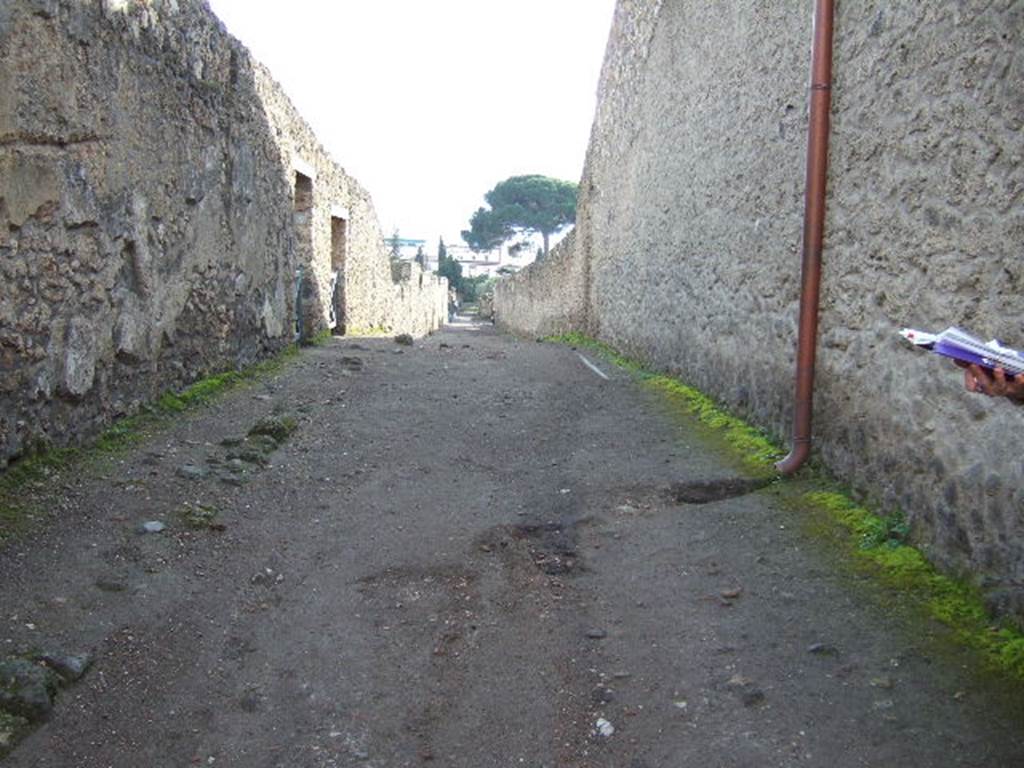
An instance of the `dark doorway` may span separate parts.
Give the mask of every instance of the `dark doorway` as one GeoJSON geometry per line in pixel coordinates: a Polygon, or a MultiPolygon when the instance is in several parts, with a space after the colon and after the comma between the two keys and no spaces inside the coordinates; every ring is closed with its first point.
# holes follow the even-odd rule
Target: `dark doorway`
{"type": "Polygon", "coordinates": [[[308,337],[310,328],[307,319],[310,300],[312,296],[311,287],[312,272],[310,268],[313,254],[312,222],[313,214],[313,182],[312,178],[296,171],[295,178],[293,219],[295,227],[297,252],[296,256],[297,266],[295,308],[295,335],[297,340],[301,341],[308,337]]]}
{"type": "Polygon", "coordinates": [[[331,253],[332,275],[332,294],[330,312],[330,325],[335,335],[343,335],[345,331],[345,268],[347,241],[347,220],[337,216],[331,216],[331,253]]]}

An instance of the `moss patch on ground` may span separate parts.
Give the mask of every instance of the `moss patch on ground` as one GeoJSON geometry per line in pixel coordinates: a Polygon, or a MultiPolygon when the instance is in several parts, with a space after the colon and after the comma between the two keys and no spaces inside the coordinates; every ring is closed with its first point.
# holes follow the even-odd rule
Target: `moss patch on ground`
{"type": "Polygon", "coordinates": [[[763,432],[729,413],[701,391],[670,376],[652,371],[643,363],[623,355],[609,345],[577,333],[545,338],[545,340],[591,350],[607,361],[634,374],[648,388],[660,394],[663,400],[673,411],[692,418],[715,433],[729,448],[733,458],[738,460],[745,470],[759,476],[774,474],[774,463],[784,455],[784,451],[763,432]]]}
{"type": "Polygon", "coordinates": [[[332,330],[328,329],[325,329],[320,331],[305,343],[309,346],[322,346],[326,344],[334,338],[334,334],[332,330]]]}
{"type": "MultiPolygon", "coordinates": [[[[831,539],[841,556],[861,572],[869,574],[876,583],[898,595],[902,603],[918,609],[921,614],[948,627],[955,642],[979,652],[987,666],[1018,682],[1024,682],[1024,634],[1009,624],[994,622],[985,608],[981,594],[973,586],[938,572],[920,551],[905,542],[910,529],[903,514],[882,516],[851,500],[821,468],[802,470],[801,480],[774,486],[785,502],[805,519],[805,531],[817,539],[831,539]]],[[[644,386],[660,393],[673,409],[691,415],[703,426],[718,433],[720,439],[744,468],[758,475],[774,472],[774,463],[784,453],[767,435],[724,410],[705,394],[672,377],[652,371],[641,362],[626,357],[607,344],[573,332],[543,340],[591,350],[609,362],[636,375],[644,386]]]]}
{"type": "Polygon", "coordinates": [[[43,513],[25,501],[26,493],[44,490],[56,474],[67,468],[79,459],[81,450],[62,448],[45,450],[20,461],[10,467],[0,475],[0,545],[10,538],[25,531],[44,517],[43,513]]]}
{"type": "Polygon", "coordinates": [[[298,347],[291,345],[273,357],[239,371],[232,370],[207,376],[179,391],[165,393],[154,403],[144,406],[138,414],[120,419],[107,428],[90,446],[83,448],[52,448],[39,450],[14,462],[4,471],[0,472],[0,544],[21,533],[46,516],[33,502],[27,500],[33,491],[43,491],[56,473],[87,460],[119,452],[137,443],[155,430],[167,425],[177,416],[191,409],[208,404],[227,392],[277,373],[298,354],[298,347]]]}
{"type": "Polygon", "coordinates": [[[584,348],[599,354],[606,360],[625,370],[632,372],[645,379],[656,375],[639,362],[623,355],[610,345],[576,332],[546,337],[544,341],[563,344],[574,347],[584,348]]]}
{"type": "Polygon", "coordinates": [[[8,754],[15,744],[30,728],[28,721],[21,717],[16,716],[0,711],[0,759],[4,758],[8,754]]]}
{"type": "Polygon", "coordinates": [[[206,530],[221,531],[226,527],[218,521],[219,510],[211,505],[185,502],[179,511],[183,523],[188,527],[194,530],[206,530]]]}
{"type": "Polygon", "coordinates": [[[845,493],[828,490],[816,490],[804,494],[796,501],[802,512],[819,517],[818,521],[838,525],[846,534],[844,542],[846,552],[860,571],[869,573],[881,584],[910,600],[928,616],[949,628],[957,642],[980,652],[989,666],[1024,682],[1024,635],[1013,627],[994,622],[985,609],[981,594],[970,585],[939,573],[917,549],[905,543],[906,526],[900,515],[883,517],[852,501],[845,493]]]}
{"type": "Polygon", "coordinates": [[[694,417],[703,425],[720,433],[725,443],[729,446],[746,469],[758,475],[775,474],[774,463],[785,453],[761,431],[725,411],[710,398],[698,390],[668,376],[658,375],[648,378],[645,382],[646,386],[659,392],[670,405],[694,417]]]}
{"type": "Polygon", "coordinates": [[[268,416],[257,422],[249,431],[249,436],[256,436],[263,435],[271,438],[276,444],[280,444],[287,440],[290,435],[297,429],[298,425],[295,419],[289,416],[268,416]]]}

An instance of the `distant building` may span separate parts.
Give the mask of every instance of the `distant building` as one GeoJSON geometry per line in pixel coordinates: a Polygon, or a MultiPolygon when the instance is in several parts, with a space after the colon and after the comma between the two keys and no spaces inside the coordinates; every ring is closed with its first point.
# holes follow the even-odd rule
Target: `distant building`
{"type": "MultiPolygon", "coordinates": [[[[389,253],[395,252],[397,244],[398,257],[403,260],[410,261],[414,261],[420,249],[426,245],[426,240],[398,237],[397,240],[394,236],[385,238],[385,245],[389,253]]],[[[434,261],[436,267],[436,255],[434,261]]]]}
{"type": "MultiPolygon", "coordinates": [[[[464,276],[475,277],[483,275],[496,276],[501,271],[505,273],[518,271],[535,260],[540,246],[539,240],[531,238],[521,242],[508,244],[488,251],[476,252],[467,246],[446,244],[447,254],[461,264],[464,276]]],[[[436,243],[432,246],[430,253],[425,250],[426,241],[421,239],[397,237],[397,251],[399,258],[405,261],[415,261],[420,249],[424,249],[425,261],[423,265],[426,270],[436,272],[438,265],[438,257],[436,243]]],[[[395,238],[387,237],[384,242],[390,253],[394,251],[395,238]]],[[[551,238],[552,246],[561,239],[560,235],[551,238]]]]}

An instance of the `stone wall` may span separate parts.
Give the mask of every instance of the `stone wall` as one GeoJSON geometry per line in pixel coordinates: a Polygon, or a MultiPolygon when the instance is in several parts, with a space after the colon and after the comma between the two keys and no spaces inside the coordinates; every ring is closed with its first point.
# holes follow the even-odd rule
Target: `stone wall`
{"type": "MultiPolygon", "coordinates": [[[[951,571],[973,574],[998,608],[1024,615],[1024,465],[1016,437],[1024,432],[1024,408],[966,393],[950,363],[907,348],[896,333],[902,325],[938,330],[953,324],[1024,347],[1024,90],[1024,7],[1021,3],[887,4],[869,1],[837,4],[832,144],[815,417],[815,450],[835,472],[884,509],[908,513],[914,538],[937,564],[951,571]]],[[[809,54],[813,5],[741,0],[733,4],[619,1],[600,84],[599,101],[581,192],[574,254],[565,254],[567,286],[524,272],[500,289],[496,309],[504,324],[530,334],[559,314],[552,298],[584,290],[586,322],[579,328],[693,383],[785,441],[790,428],[798,299],[809,54]]]]}
{"type": "Polygon", "coordinates": [[[394,283],[373,208],[366,192],[329,158],[276,84],[199,0],[0,0],[0,337],[0,465],[37,444],[62,444],[92,435],[113,417],[129,413],[166,390],[210,372],[246,365],[294,340],[297,269],[305,273],[303,316],[307,335],[330,326],[332,254],[331,218],[346,221],[344,243],[333,249],[343,275],[341,323],[422,334],[440,324],[446,286],[429,275],[394,283]],[[310,210],[296,213],[296,169],[313,177],[310,210]]]}
{"type": "Polygon", "coordinates": [[[501,279],[496,283],[493,304],[491,310],[495,323],[500,327],[520,334],[540,336],[556,335],[579,329],[585,325],[582,265],[583,261],[575,244],[575,233],[570,231],[550,252],[547,258],[536,261],[518,273],[519,279],[501,279]]]}
{"type": "Polygon", "coordinates": [[[438,328],[446,320],[447,280],[422,270],[417,263],[401,273],[393,270],[369,194],[330,157],[266,68],[256,65],[257,92],[284,158],[288,159],[285,176],[294,193],[297,179],[308,180],[312,196],[312,211],[298,214],[296,227],[301,233],[297,258],[304,268],[302,312],[306,336],[330,327],[333,273],[338,271],[341,284],[335,314],[336,323],[348,333],[372,330],[421,336],[438,328]],[[333,242],[340,228],[344,230],[341,243],[333,242]],[[302,243],[302,237],[309,237],[310,244],[302,243]]]}

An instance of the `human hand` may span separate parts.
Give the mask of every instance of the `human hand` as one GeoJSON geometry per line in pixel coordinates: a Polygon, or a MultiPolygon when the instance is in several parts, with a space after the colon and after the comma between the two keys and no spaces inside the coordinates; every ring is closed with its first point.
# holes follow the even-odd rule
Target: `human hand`
{"type": "Polygon", "coordinates": [[[965,367],[965,387],[968,391],[980,393],[989,396],[1004,396],[1014,401],[1024,403],[1024,374],[1008,377],[1002,368],[997,368],[992,371],[987,370],[976,364],[971,364],[965,367]]]}

